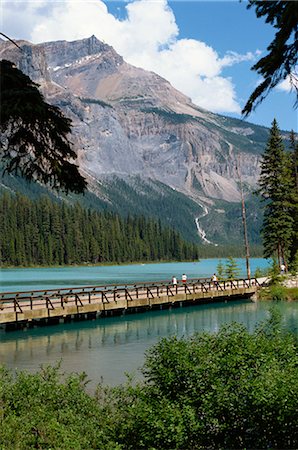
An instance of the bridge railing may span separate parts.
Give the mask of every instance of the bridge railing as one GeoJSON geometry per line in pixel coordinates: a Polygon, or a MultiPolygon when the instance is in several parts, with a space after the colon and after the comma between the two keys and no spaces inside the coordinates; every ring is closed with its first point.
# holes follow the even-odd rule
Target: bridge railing
{"type": "Polygon", "coordinates": [[[200,292],[221,291],[233,290],[241,288],[246,288],[259,285],[258,280],[254,278],[250,279],[243,279],[227,280],[214,282],[206,278],[193,278],[184,283],[180,282],[176,285],[171,284],[168,280],[144,282],[143,283],[119,284],[92,286],[86,286],[41,290],[37,290],[14,292],[4,292],[0,293],[0,312],[23,312],[23,310],[44,309],[42,308],[53,309],[60,307],[64,308],[67,304],[79,306],[94,303],[104,303],[117,302],[121,300],[131,301],[135,299],[160,297],[164,296],[173,297],[180,294],[192,294],[200,292]]]}

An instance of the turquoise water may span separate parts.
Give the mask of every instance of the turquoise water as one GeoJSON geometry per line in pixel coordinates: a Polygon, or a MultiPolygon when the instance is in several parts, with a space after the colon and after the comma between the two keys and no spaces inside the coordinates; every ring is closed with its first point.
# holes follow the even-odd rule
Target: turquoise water
{"type": "MultiPolygon", "coordinates": [[[[161,338],[174,335],[181,336],[189,336],[196,332],[205,331],[216,332],[224,323],[241,322],[250,330],[268,316],[269,302],[252,303],[249,299],[230,302],[154,311],[138,314],[62,324],[10,332],[0,331],[0,362],[13,369],[36,371],[41,365],[54,364],[61,360],[62,371],[68,372],[86,372],[90,381],[89,388],[92,392],[99,381],[114,385],[125,381],[125,372],[134,373],[137,379],[142,377],[139,369],[143,363],[146,350],[161,338]]],[[[218,259],[208,259],[192,263],[174,263],[116,266],[77,267],[30,269],[1,269],[1,291],[44,289],[73,286],[130,283],[145,281],[170,280],[173,275],[181,278],[182,273],[186,273],[189,277],[210,277],[216,270],[218,259]]],[[[298,303],[279,303],[282,310],[285,326],[298,334],[298,303]]],[[[257,267],[263,268],[269,266],[266,260],[254,258],[251,262],[252,274],[257,267]]],[[[239,258],[238,264],[241,269],[241,275],[245,277],[245,260],[239,258]]]]}
{"type": "MultiPolygon", "coordinates": [[[[144,264],[105,266],[86,266],[55,268],[9,269],[0,269],[1,292],[14,291],[20,291],[44,289],[68,287],[110,284],[130,283],[148,281],[170,280],[174,274],[179,280],[182,274],[186,273],[190,278],[209,277],[216,271],[216,267],[218,263],[219,259],[205,259],[197,262],[162,263],[158,264],[144,264]]],[[[269,262],[261,258],[252,258],[251,263],[252,275],[257,267],[264,268],[269,266],[269,262]]],[[[241,276],[244,277],[246,272],[245,259],[236,259],[238,265],[241,271],[241,276]]]]}
{"type": "MultiPolygon", "coordinates": [[[[100,380],[107,384],[114,385],[125,381],[125,372],[134,373],[137,380],[142,377],[139,369],[143,364],[145,351],[161,338],[175,335],[180,336],[190,336],[195,332],[206,331],[215,332],[224,324],[235,322],[243,323],[250,331],[269,315],[270,302],[255,302],[240,300],[227,303],[219,303],[179,308],[168,310],[158,310],[144,313],[62,324],[11,332],[0,331],[0,362],[13,369],[24,369],[35,372],[43,364],[53,364],[61,360],[62,369],[67,373],[74,372],[86,372],[90,380],[89,389],[92,392],[100,380]]],[[[277,305],[282,310],[284,326],[298,335],[298,302],[287,303],[282,301],[277,305]]]]}

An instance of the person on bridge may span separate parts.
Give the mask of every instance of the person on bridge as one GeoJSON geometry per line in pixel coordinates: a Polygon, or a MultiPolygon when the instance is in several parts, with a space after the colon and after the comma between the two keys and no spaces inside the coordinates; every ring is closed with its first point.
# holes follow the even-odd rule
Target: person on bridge
{"type": "Polygon", "coordinates": [[[215,288],[218,284],[218,278],[215,272],[211,278],[212,283],[215,288]]]}
{"type": "Polygon", "coordinates": [[[172,283],[174,287],[177,285],[177,279],[174,275],[172,278],[172,283]]]}
{"type": "Polygon", "coordinates": [[[187,275],[185,274],[183,274],[181,280],[182,278],[182,283],[184,283],[184,285],[187,281],[187,275]]]}

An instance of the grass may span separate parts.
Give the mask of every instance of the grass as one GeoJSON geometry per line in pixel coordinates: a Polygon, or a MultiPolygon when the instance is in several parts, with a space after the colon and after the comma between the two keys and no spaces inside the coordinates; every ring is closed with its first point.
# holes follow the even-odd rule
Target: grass
{"type": "Polygon", "coordinates": [[[265,300],[286,301],[298,301],[298,287],[290,288],[288,288],[279,284],[276,284],[261,290],[259,296],[260,300],[265,300]]]}

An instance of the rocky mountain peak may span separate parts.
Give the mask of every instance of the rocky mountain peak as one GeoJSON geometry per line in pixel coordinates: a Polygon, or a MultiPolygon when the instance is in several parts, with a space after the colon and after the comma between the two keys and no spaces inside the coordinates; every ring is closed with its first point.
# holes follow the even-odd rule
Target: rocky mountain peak
{"type": "Polygon", "coordinates": [[[258,178],[260,157],[268,137],[268,129],[238,120],[211,113],[193,104],[189,98],[172,87],[169,82],[156,74],[130,65],[110,46],[92,36],[83,40],[50,42],[34,45],[20,40],[21,51],[11,43],[0,41],[0,56],[16,63],[21,70],[40,83],[47,100],[59,106],[73,122],[73,141],[79,157],[80,167],[90,180],[93,191],[100,196],[95,185],[105,177],[117,177],[125,180],[139,177],[144,180],[158,182],[184,194],[199,205],[218,201],[236,202],[240,200],[238,177],[236,168],[239,163],[245,188],[248,192],[255,188],[258,178]]]}
{"type": "Polygon", "coordinates": [[[85,39],[70,42],[64,41],[59,41],[43,43],[37,46],[41,48],[46,52],[48,64],[51,69],[67,67],[74,63],[82,62],[93,56],[105,54],[119,62],[123,62],[123,59],[114,51],[112,47],[100,41],[94,35],[85,39]]]}
{"type": "Polygon", "coordinates": [[[50,74],[48,70],[48,66],[46,56],[42,48],[38,46],[22,40],[15,41],[19,47],[18,47],[9,41],[5,41],[0,43],[0,58],[9,60],[15,63],[19,69],[29,76],[32,80],[36,81],[43,80],[50,81],[50,74]]]}

